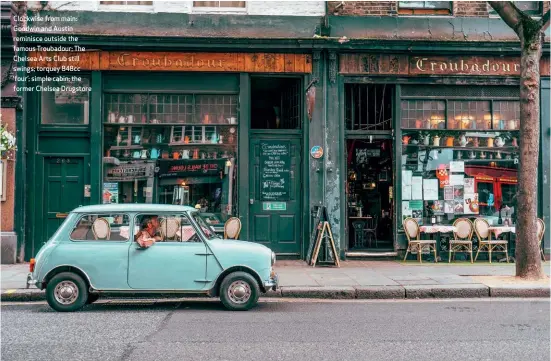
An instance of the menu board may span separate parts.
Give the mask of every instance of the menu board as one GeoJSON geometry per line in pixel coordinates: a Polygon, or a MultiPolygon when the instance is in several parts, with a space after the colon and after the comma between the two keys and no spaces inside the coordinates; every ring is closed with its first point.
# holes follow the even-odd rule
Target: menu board
{"type": "Polygon", "coordinates": [[[266,141],[260,142],[260,193],[261,200],[265,200],[282,201],[289,200],[290,192],[290,179],[291,157],[290,152],[291,146],[289,141],[266,141]]]}

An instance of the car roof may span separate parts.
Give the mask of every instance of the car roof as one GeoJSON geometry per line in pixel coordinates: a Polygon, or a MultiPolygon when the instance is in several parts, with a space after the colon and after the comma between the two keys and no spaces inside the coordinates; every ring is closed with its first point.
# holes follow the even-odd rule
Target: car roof
{"type": "Polygon", "coordinates": [[[197,211],[194,207],[187,206],[160,204],[132,203],[125,203],[121,204],[105,204],[82,206],[77,208],[72,211],[74,213],[94,213],[117,212],[125,213],[126,212],[176,212],[197,211]]]}

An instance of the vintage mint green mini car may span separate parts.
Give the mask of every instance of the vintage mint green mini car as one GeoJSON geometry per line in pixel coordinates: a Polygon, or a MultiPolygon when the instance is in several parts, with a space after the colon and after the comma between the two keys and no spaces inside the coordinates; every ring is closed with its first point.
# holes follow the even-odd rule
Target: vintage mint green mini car
{"type": "Polygon", "coordinates": [[[139,204],[107,204],[81,207],[72,211],[52,237],[45,243],[31,263],[27,282],[45,290],[48,304],[57,311],[74,311],[98,299],[101,295],[168,294],[204,294],[214,297],[218,296],[229,310],[247,310],[256,305],[260,292],[278,288],[278,278],[274,271],[275,255],[269,248],[256,243],[221,239],[194,208],[174,205],[139,204]]]}

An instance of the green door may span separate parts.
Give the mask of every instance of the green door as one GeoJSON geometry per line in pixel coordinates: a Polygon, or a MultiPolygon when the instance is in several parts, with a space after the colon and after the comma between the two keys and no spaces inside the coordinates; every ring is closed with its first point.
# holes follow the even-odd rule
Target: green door
{"type": "Polygon", "coordinates": [[[265,245],[273,250],[276,254],[288,256],[301,257],[301,232],[302,228],[301,209],[302,184],[301,179],[302,168],[301,149],[301,141],[300,137],[281,136],[277,137],[258,135],[250,140],[250,194],[249,198],[250,216],[249,224],[251,240],[265,245]]]}
{"type": "MultiPolygon", "coordinates": [[[[69,157],[61,156],[59,157],[45,157],[44,160],[43,178],[44,182],[42,211],[42,213],[37,215],[39,220],[42,214],[42,232],[39,242],[44,242],[51,237],[63,221],[68,213],[79,206],[84,205],[86,201],[84,189],[85,181],[85,161],[84,157],[69,157]]],[[[37,247],[34,252],[38,251],[37,247]]]]}

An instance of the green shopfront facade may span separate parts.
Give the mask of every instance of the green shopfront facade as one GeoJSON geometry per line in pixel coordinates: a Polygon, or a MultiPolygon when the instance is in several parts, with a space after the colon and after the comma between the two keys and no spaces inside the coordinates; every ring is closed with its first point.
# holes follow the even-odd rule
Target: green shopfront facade
{"type": "MultiPolygon", "coordinates": [[[[504,217],[514,218],[514,194],[516,179],[518,140],[518,77],[516,52],[501,53],[502,46],[489,44],[487,50],[467,44],[423,41],[357,40],[342,44],[335,38],[314,38],[304,35],[318,24],[316,19],[298,18],[288,22],[288,34],[270,39],[170,38],[83,36],[79,39],[86,48],[101,49],[79,59],[81,81],[69,79],[70,86],[91,87],[89,91],[24,92],[25,115],[17,129],[21,129],[16,178],[26,187],[17,191],[16,226],[26,260],[34,255],[71,209],[84,204],[149,202],[193,205],[210,214],[218,229],[228,217],[239,216],[243,225],[240,238],[265,243],[283,258],[306,258],[314,215],[318,206],[325,206],[341,258],[370,255],[400,256],[407,245],[400,223],[405,214],[429,223],[432,213],[444,224],[460,216],[498,218],[501,205],[504,217]],[[353,224],[365,226],[377,219],[375,236],[356,237],[353,224]],[[463,187],[462,198],[448,195],[455,185],[463,187]],[[321,158],[311,156],[312,149],[324,149],[321,158]],[[492,59],[491,52],[504,56],[492,59]],[[447,169],[443,178],[437,171],[447,169]]],[[[548,53],[544,55],[541,91],[542,105],[539,214],[549,224],[550,134],[548,53]]],[[[543,244],[549,254],[549,229],[543,244]]],[[[254,26],[263,32],[260,20],[254,26]]],[[[246,17],[233,16],[236,22],[246,17]]]]}

